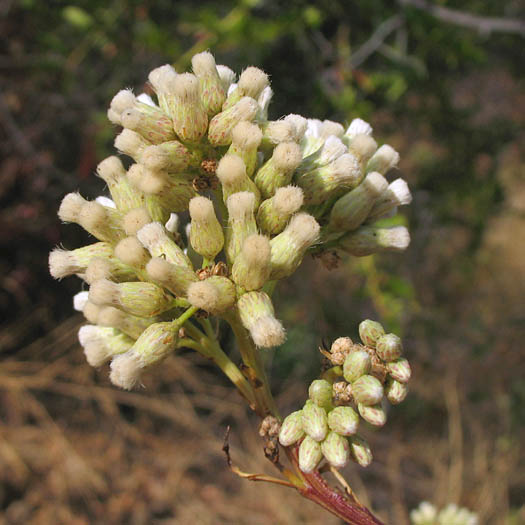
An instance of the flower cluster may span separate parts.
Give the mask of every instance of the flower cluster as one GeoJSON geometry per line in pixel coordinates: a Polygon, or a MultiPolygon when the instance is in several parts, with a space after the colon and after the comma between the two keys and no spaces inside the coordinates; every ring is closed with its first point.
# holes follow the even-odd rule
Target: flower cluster
{"type": "MultiPolygon", "coordinates": [[[[369,124],[355,118],[346,129],[338,122],[311,120],[292,113],[276,121],[268,119],[268,106],[272,96],[268,76],[258,68],[247,67],[238,78],[227,66],[217,65],[212,55],[206,51],[192,57],[193,73],[177,73],[169,64],[153,70],[148,77],[156,101],[146,94],[136,96],[129,90],[120,91],[112,100],[107,118],[123,129],[115,139],[115,148],[126,157],[111,156],[98,164],[97,175],[106,183],[111,196],[88,201],[75,192],[65,196],[58,212],[61,221],[76,223],[96,238],[98,242],[69,251],[56,248],[49,257],[50,272],[56,279],[77,274],[91,287],[75,297],[75,309],[82,311],[89,322],[78,334],[89,364],[97,367],[111,360],[111,381],[128,390],[139,382],[142,371],[190,341],[192,334],[180,330],[187,318],[196,313],[238,317],[257,347],[266,348],[282,344],[286,332],[276,316],[270,295],[276,281],[294,273],[308,251],[339,250],[358,256],[389,250],[405,250],[410,240],[406,227],[382,228],[377,220],[395,214],[398,206],[411,202],[410,190],[401,178],[388,183],[384,175],[398,163],[398,153],[388,145],[378,147],[369,124]]],[[[362,416],[372,420],[379,411],[375,402],[360,401],[362,416]]],[[[361,380],[363,393],[371,388],[363,383],[377,379],[369,375],[361,380]]],[[[403,390],[397,382],[388,392],[403,390]]],[[[357,393],[358,382],[351,385],[357,393]]]]}
{"type": "Polygon", "coordinates": [[[449,504],[438,512],[435,506],[428,502],[422,502],[417,509],[413,510],[410,515],[412,525],[478,525],[479,521],[477,515],[466,508],[460,507],[454,504],[449,504]]]}
{"type": "Polygon", "coordinates": [[[368,443],[357,434],[360,417],[372,425],[380,427],[386,423],[386,412],[382,403],[384,395],[393,406],[402,403],[407,393],[406,383],[410,380],[411,370],[408,361],[402,357],[402,344],[400,338],[394,334],[387,334],[379,323],[367,319],[359,325],[359,333],[363,344],[353,343],[349,337],[341,337],[333,343],[329,352],[322,350],[333,366],[324,373],[324,378],[312,381],[308,391],[309,398],[303,408],[286,417],[281,427],[279,441],[285,447],[299,442],[299,465],[303,472],[313,472],[324,457],[331,465],[338,468],[346,465],[351,458],[364,468],[372,462],[372,455],[368,443]]]}

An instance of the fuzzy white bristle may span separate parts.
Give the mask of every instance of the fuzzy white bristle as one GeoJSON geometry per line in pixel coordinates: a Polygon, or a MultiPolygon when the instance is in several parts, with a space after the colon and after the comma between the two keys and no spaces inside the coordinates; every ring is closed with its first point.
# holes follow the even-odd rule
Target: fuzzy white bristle
{"type": "Polygon", "coordinates": [[[239,120],[252,120],[255,116],[257,112],[258,106],[257,102],[253,98],[249,97],[244,97],[232,107],[234,108],[233,112],[239,120]]]}
{"type": "Polygon", "coordinates": [[[191,304],[207,311],[215,311],[220,301],[219,293],[216,287],[205,280],[193,283],[188,288],[188,299],[191,304]]]}
{"type": "Polygon", "coordinates": [[[171,65],[166,64],[155,69],[150,72],[148,77],[149,81],[153,87],[156,92],[169,92],[172,85],[177,75],[176,71],[174,69],[171,65]]]}
{"type": "Polygon", "coordinates": [[[239,181],[243,180],[246,176],[246,167],[242,159],[236,155],[227,154],[223,156],[218,165],[216,170],[216,174],[222,184],[226,185],[226,186],[234,184],[239,181]]]}
{"type": "Polygon", "coordinates": [[[111,361],[110,368],[110,381],[115,385],[127,390],[131,390],[139,381],[142,369],[136,359],[129,352],[117,356],[111,361]]]}
{"type": "Polygon", "coordinates": [[[307,119],[307,128],[305,132],[305,136],[311,138],[319,138],[320,136],[321,129],[322,125],[322,121],[318,119],[307,119]]]}
{"type": "Polygon", "coordinates": [[[386,248],[395,251],[403,251],[409,246],[410,242],[410,236],[409,232],[407,228],[403,226],[399,226],[384,230],[384,237],[381,244],[386,248]]]}
{"type": "Polygon", "coordinates": [[[359,134],[372,135],[373,130],[369,123],[359,118],[355,118],[350,124],[345,133],[347,136],[352,137],[359,134]]]}
{"type": "Polygon", "coordinates": [[[78,193],[68,193],[63,199],[61,203],[58,211],[58,215],[60,219],[64,222],[75,222],[78,220],[79,214],[83,206],[88,202],[78,193]]]}
{"type": "Polygon", "coordinates": [[[145,248],[150,250],[157,246],[160,242],[166,238],[166,233],[164,228],[162,224],[158,222],[152,222],[145,225],[138,231],[136,235],[139,240],[145,248]]]}
{"type": "Polygon", "coordinates": [[[250,192],[238,192],[229,196],[227,200],[227,207],[231,220],[241,220],[245,218],[247,214],[253,213],[255,209],[255,195],[250,192]]]}
{"type": "Polygon", "coordinates": [[[162,170],[166,168],[171,163],[170,157],[163,148],[158,145],[151,145],[144,148],[141,158],[141,163],[147,168],[151,170],[162,170]]]}
{"type": "Polygon", "coordinates": [[[171,271],[172,265],[164,259],[160,257],[154,257],[149,260],[146,266],[146,272],[153,280],[161,282],[165,282],[169,277],[171,271]]]}
{"type": "Polygon", "coordinates": [[[295,129],[294,125],[290,122],[284,120],[275,121],[269,122],[266,128],[265,133],[269,139],[271,143],[278,144],[284,142],[293,142],[295,139],[295,129]]]}
{"type": "Polygon", "coordinates": [[[228,67],[224,65],[217,65],[216,67],[220,79],[224,89],[227,90],[236,80],[236,74],[228,67]]]}
{"type": "Polygon", "coordinates": [[[190,73],[183,73],[176,76],[174,83],[174,93],[181,101],[181,103],[188,103],[197,101],[199,96],[199,82],[196,76],[190,73]]]}
{"type": "Polygon", "coordinates": [[[98,323],[102,326],[119,328],[126,320],[127,314],[116,308],[109,306],[105,306],[103,307],[99,307],[99,319],[98,323]]]}
{"type": "Polygon", "coordinates": [[[242,150],[247,149],[257,148],[262,140],[262,133],[259,127],[255,124],[246,121],[242,121],[235,126],[232,131],[232,143],[236,145],[242,150]]]}
{"type": "Polygon", "coordinates": [[[290,215],[299,210],[303,203],[304,199],[303,189],[293,186],[285,186],[277,189],[273,199],[273,205],[275,210],[282,215],[290,215]]]}
{"type": "Polygon", "coordinates": [[[206,222],[212,220],[216,218],[215,211],[213,206],[213,202],[209,199],[201,196],[197,196],[192,198],[189,203],[189,211],[192,221],[201,222],[206,222]]]}
{"type": "Polygon", "coordinates": [[[110,105],[110,109],[114,111],[119,114],[121,114],[127,109],[131,108],[135,104],[136,98],[130,89],[125,89],[118,92],[113,98],[110,105]]]}
{"type": "Polygon", "coordinates": [[[148,253],[136,237],[130,236],[120,241],[115,247],[115,256],[126,264],[127,264],[133,267],[140,268],[144,267],[149,259],[149,255],[148,253]]]}
{"type": "Polygon", "coordinates": [[[296,114],[289,114],[283,119],[287,122],[291,123],[293,126],[295,131],[294,135],[294,141],[299,142],[304,136],[308,127],[308,123],[307,119],[300,115],[296,114]]]}
{"type": "Polygon", "coordinates": [[[265,348],[268,348],[281,345],[286,340],[286,333],[280,321],[270,316],[264,316],[257,320],[257,321],[250,331],[252,338],[257,346],[265,348]]]}
{"type": "Polygon", "coordinates": [[[301,212],[293,216],[285,231],[289,234],[300,247],[310,246],[319,238],[320,227],[315,218],[308,214],[303,212],[301,212]]]}
{"type": "Polygon", "coordinates": [[[110,356],[107,349],[104,345],[97,343],[89,343],[84,346],[83,351],[87,362],[91,366],[96,368],[101,366],[107,361],[108,361],[110,356]]]}
{"type": "Polygon", "coordinates": [[[217,71],[215,59],[211,53],[206,51],[197,54],[193,56],[191,60],[192,66],[194,72],[197,77],[213,75],[213,76],[217,75],[217,71]]]}
{"type": "Polygon", "coordinates": [[[109,260],[102,257],[94,257],[90,262],[86,270],[85,275],[85,279],[88,284],[91,284],[96,281],[102,279],[110,279],[112,266],[109,260]]]}
{"type": "Polygon", "coordinates": [[[271,250],[269,239],[265,236],[257,234],[252,234],[246,238],[242,246],[242,251],[247,263],[255,265],[261,265],[261,262],[265,262],[270,260],[271,250]]]}
{"type": "Polygon", "coordinates": [[[142,116],[141,112],[136,109],[132,108],[127,108],[121,115],[121,123],[123,127],[131,130],[135,130],[139,128],[142,120],[142,116]]]}
{"type": "Polygon", "coordinates": [[[377,197],[383,193],[388,187],[388,182],[381,174],[376,172],[372,172],[367,175],[362,182],[367,191],[373,196],[377,197]]]}
{"type": "Polygon", "coordinates": [[[405,205],[409,205],[412,201],[412,195],[408,186],[405,180],[401,178],[399,178],[390,183],[385,193],[385,197],[387,197],[394,202],[396,206],[405,205]]]}
{"type": "Polygon", "coordinates": [[[361,177],[361,169],[359,161],[353,154],[348,153],[340,156],[331,164],[334,177],[341,179],[343,181],[349,185],[354,185],[354,183],[358,183],[361,177]]]}
{"type": "Polygon", "coordinates": [[[60,279],[74,274],[83,271],[84,268],[80,267],[73,256],[67,251],[56,248],[49,255],[48,263],[51,276],[56,279],[60,279]]]}
{"type": "Polygon", "coordinates": [[[74,295],[73,300],[73,306],[76,311],[83,312],[84,308],[88,301],[88,293],[87,291],[83,291],[74,295]]]}
{"type": "Polygon", "coordinates": [[[110,156],[98,164],[96,171],[97,175],[104,180],[107,184],[115,183],[122,177],[126,174],[125,170],[119,158],[115,156],[110,156]]]}
{"type": "Polygon", "coordinates": [[[78,338],[80,345],[84,347],[90,343],[97,343],[101,341],[100,332],[100,327],[95,325],[84,325],[79,329],[78,334],[78,338]]]}
{"type": "Polygon", "coordinates": [[[147,144],[144,140],[140,135],[133,131],[128,129],[124,129],[115,139],[114,144],[115,148],[119,151],[123,153],[133,157],[137,155],[145,148],[147,144]]]}
{"type": "Polygon", "coordinates": [[[89,292],[89,301],[97,305],[105,305],[118,304],[119,297],[120,295],[118,286],[114,283],[106,279],[102,279],[92,283],[89,292]]]}
{"type": "Polygon", "coordinates": [[[107,111],[107,117],[110,122],[116,125],[121,125],[121,115],[110,108],[107,111]]]}
{"type": "Polygon", "coordinates": [[[364,162],[368,161],[377,150],[377,144],[375,140],[370,136],[365,134],[357,134],[353,139],[348,149],[355,154],[358,158],[364,162]]]}
{"type": "Polygon", "coordinates": [[[276,146],[273,152],[272,159],[277,169],[285,173],[291,173],[298,167],[302,159],[302,153],[299,145],[294,142],[282,142],[276,146]]]}
{"type": "Polygon", "coordinates": [[[342,137],[345,131],[343,126],[339,123],[329,120],[323,120],[320,130],[320,138],[327,138],[332,135],[338,137],[342,137]]]}
{"type": "Polygon", "coordinates": [[[83,206],[78,215],[78,222],[86,231],[96,230],[106,224],[108,220],[108,215],[107,208],[96,201],[88,202],[83,206]]]}
{"type": "Polygon", "coordinates": [[[85,305],[82,311],[84,316],[88,322],[95,324],[99,324],[99,320],[101,309],[99,306],[92,303],[88,301],[85,305]]]}
{"type": "Polygon", "coordinates": [[[139,230],[143,227],[151,222],[151,218],[146,208],[141,207],[129,211],[123,218],[122,224],[125,232],[128,236],[136,235],[139,230]]]}
{"type": "Polygon", "coordinates": [[[267,87],[269,83],[268,75],[263,71],[256,67],[248,67],[241,73],[238,84],[239,89],[246,95],[256,99],[265,87],[267,87]]]}
{"type": "Polygon", "coordinates": [[[266,86],[261,92],[257,98],[257,102],[262,113],[265,117],[267,114],[267,110],[271,101],[273,97],[273,91],[270,86],[266,86]]]}
{"type": "Polygon", "coordinates": [[[322,165],[328,164],[334,161],[347,152],[347,149],[344,143],[337,137],[331,134],[326,140],[321,150],[319,158],[319,164],[322,165]]]}

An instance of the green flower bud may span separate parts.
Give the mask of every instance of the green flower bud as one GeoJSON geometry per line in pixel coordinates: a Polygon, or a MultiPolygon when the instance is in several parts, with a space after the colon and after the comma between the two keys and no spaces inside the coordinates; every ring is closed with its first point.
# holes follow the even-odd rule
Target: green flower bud
{"type": "Polygon", "coordinates": [[[295,170],[301,162],[302,157],[300,148],[295,142],[281,142],[273,151],[272,157],[258,170],[255,176],[255,182],[264,198],[268,198],[274,195],[277,189],[290,184],[295,170]]]}
{"type": "Polygon", "coordinates": [[[152,317],[170,309],[173,304],[173,298],[164,292],[161,288],[154,284],[145,282],[136,282],[114,283],[105,279],[102,279],[93,283],[89,291],[89,299],[92,303],[103,306],[107,305],[116,307],[128,313],[142,317],[152,317]]]}
{"type": "Polygon", "coordinates": [[[193,270],[191,262],[187,256],[179,246],[174,241],[163,225],[157,222],[152,222],[141,228],[137,233],[137,238],[150,253],[152,257],[159,257],[163,258],[168,262],[177,266],[182,266],[187,268],[193,270]]]}
{"type": "Polygon", "coordinates": [[[113,328],[90,325],[86,325],[81,327],[78,333],[79,341],[84,350],[84,353],[89,364],[94,367],[99,367],[116,355],[126,352],[134,344],[134,340],[119,331],[113,328]]]}
{"type": "Polygon", "coordinates": [[[347,439],[335,432],[330,431],[321,445],[322,452],[326,460],[333,466],[337,468],[342,468],[348,463],[350,454],[350,447],[347,439]]]}
{"type": "Polygon", "coordinates": [[[374,203],[381,194],[388,186],[386,179],[378,173],[373,172],[367,175],[360,185],[336,201],[331,211],[329,225],[332,230],[339,231],[350,231],[355,229],[361,225],[366,219],[374,203]]]}
{"type": "Polygon", "coordinates": [[[362,341],[365,345],[372,348],[376,348],[376,342],[379,338],[385,334],[384,329],[381,324],[375,321],[369,320],[365,320],[360,323],[359,328],[359,334],[362,341]]]}
{"type": "Polygon", "coordinates": [[[223,313],[234,305],[236,297],[235,286],[228,278],[220,276],[212,276],[204,280],[192,283],[188,288],[187,293],[188,299],[192,305],[202,309],[214,315],[223,313]]]}
{"type": "Polygon", "coordinates": [[[331,163],[327,165],[297,176],[296,179],[297,184],[304,190],[305,204],[320,204],[331,198],[354,188],[358,185],[362,177],[358,159],[353,154],[343,154],[331,163]]]}
{"type": "Polygon", "coordinates": [[[261,235],[253,234],[246,238],[239,253],[236,257],[232,267],[232,278],[234,282],[248,291],[260,289],[265,284],[269,277],[271,269],[270,263],[271,253],[270,243],[267,237],[261,235]]]}
{"type": "Polygon", "coordinates": [[[262,133],[258,125],[250,122],[243,121],[238,123],[231,132],[232,142],[227,152],[228,155],[237,155],[242,159],[246,167],[246,173],[250,178],[254,174],[257,164],[257,158],[258,148],[262,139],[262,133]]]}
{"type": "Polygon", "coordinates": [[[343,366],[343,373],[345,380],[351,383],[353,382],[363,375],[368,374],[371,368],[371,356],[364,350],[352,350],[346,357],[343,366]]]}
{"type": "Polygon", "coordinates": [[[280,322],[275,318],[273,305],[269,296],[264,292],[253,292],[244,293],[239,299],[237,305],[241,321],[245,328],[249,331],[252,338],[256,345],[260,347],[267,348],[277,346],[283,343],[285,339],[285,331],[280,322]]]}
{"type": "Polygon", "coordinates": [[[212,54],[208,52],[203,52],[192,56],[192,64],[193,70],[199,81],[201,103],[209,115],[214,115],[221,111],[222,106],[226,99],[226,92],[223,86],[217,70],[215,60],[212,54]]]}
{"type": "Polygon", "coordinates": [[[119,330],[133,339],[137,339],[147,327],[159,321],[159,317],[152,317],[148,318],[132,315],[110,306],[99,307],[99,312],[97,318],[97,324],[106,327],[112,327],[119,330]]]}
{"type": "Polygon", "coordinates": [[[373,458],[371,450],[369,445],[367,441],[360,437],[356,435],[349,438],[350,448],[350,452],[351,458],[361,466],[366,467],[370,465],[373,458]]]}
{"type": "Polygon", "coordinates": [[[390,378],[387,383],[385,390],[386,397],[392,405],[396,405],[401,403],[406,397],[408,390],[406,384],[400,382],[394,379],[390,378]]]}
{"type": "Polygon", "coordinates": [[[323,379],[314,380],[311,384],[308,391],[309,397],[315,404],[327,410],[332,407],[332,384],[327,381],[323,379]]]}
{"type": "Polygon", "coordinates": [[[152,280],[159,283],[175,295],[182,297],[186,297],[190,284],[200,281],[194,271],[186,266],[175,265],[160,257],[155,257],[150,260],[146,266],[146,271],[152,280]]]}
{"type": "Polygon", "coordinates": [[[377,144],[375,140],[370,136],[365,134],[358,134],[350,141],[348,141],[348,146],[349,152],[353,153],[359,160],[362,171],[365,171],[366,164],[376,151],[377,149],[377,144]]]}
{"type": "Polygon", "coordinates": [[[172,140],[160,144],[147,146],[142,152],[140,156],[140,163],[147,169],[154,171],[183,172],[190,167],[197,167],[200,163],[202,159],[202,154],[197,150],[190,150],[180,142],[176,140],[172,140]]]}
{"type": "Polygon", "coordinates": [[[363,419],[364,419],[369,423],[375,426],[382,427],[386,422],[386,413],[380,404],[369,406],[359,403],[358,406],[359,413],[363,419]]]}
{"type": "Polygon", "coordinates": [[[394,379],[402,383],[406,383],[410,380],[411,374],[411,368],[408,360],[404,358],[401,358],[394,361],[388,362],[386,365],[389,375],[394,379]]]}
{"type": "Polygon", "coordinates": [[[292,413],[285,418],[281,426],[279,437],[279,441],[281,445],[287,447],[294,444],[301,439],[302,439],[305,434],[302,425],[302,411],[299,410],[292,413]]]}
{"type": "Polygon", "coordinates": [[[405,250],[408,246],[410,242],[410,236],[408,231],[404,226],[400,226],[389,228],[381,228],[370,226],[362,226],[356,230],[345,235],[338,241],[339,248],[355,256],[363,256],[370,255],[377,252],[390,251],[400,252],[405,250]]]}
{"type": "Polygon", "coordinates": [[[296,141],[296,137],[295,126],[290,122],[283,120],[276,121],[265,121],[261,123],[261,127],[263,134],[262,147],[267,150],[283,142],[292,142],[296,141]]]}
{"type": "Polygon", "coordinates": [[[370,159],[367,165],[366,172],[377,172],[384,174],[397,165],[399,161],[399,154],[389,145],[385,144],[378,149],[370,159]]]}
{"type": "Polygon", "coordinates": [[[99,242],[70,251],[68,251],[57,248],[52,251],[49,256],[49,270],[51,275],[56,279],[60,279],[64,277],[85,272],[91,261],[95,259],[106,259],[113,258],[113,250],[110,244],[105,242],[99,242]]]}
{"type": "Polygon", "coordinates": [[[115,139],[114,144],[115,148],[122,153],[129,156],[137,162],[140,162],[142,154],[147,147],[151,145],[149,141],[143,138],[140,134],[128,129],[124,129],[115,139]]]}
{"type": "Polygon", "coordinates": [[[85,272],[85,279],[88,284],[91,284],[97,280],[106,279],[116,282],[125,282],[137,279],[137,271],[131,266],[126,264],[116,257],[95,257],[90,262],[85,272]]]}
{"type": "Polygon", "coordinates": [[[299,468],[306,473],[310,473],[314,471],[323,457],[323,455],[320,443],[308,436],[306,436],[299,447],[299,468]]]}
{"type": "Polygon", "coordinates": [[[292,215],[300,209],[303,203],[303,193],[300,187],[286,186],[277,189],[274,196],[262,202],[257,211],[257,223],[260,229],[265,233],[269,235],[275,235],[281,232],[285,227],[292,215]]]}
{"type": "Polygon", "coordinates": [[[223,109],[225,110],[231,107],[244,97],[250,97],[256,100],[262,92],[269,84],[268,75],[258,68],[252,66],[245,69],[240,75],[237,87],[229,94],[224,104],[223,109]]]}
{"type": "Polygon", "coordinates": [[[194,198],[190,201],[189,208],[189,212],[191,217],[190,242],[192,247],[197,253],[212,261],[218,253],[222,250],[224,243],[224,236],[222,228],[216,216],[212,201],[205,197],[199,196],[194,198]]]}
{"type": "Polygon", "coordinates": [[[217,166],[216,174],[221,183],[224,202],[227,202],[229,196],[236,193],[245,191],[253,193],[255,197],[255,208],[258,207],[260,200],[260,194],[259,190],[253,181],[249,177],[246,172],[246,167],[241,157],[234,155],[224,155],[217,166]]]}
{"type": "Polygon", "coordinates": [[[372,375],[363,375],[352,383],[352,393],[356,402],[369,406],[374,405],[380,402],[383,396],[383,387],[380,381],[372,375]]]}
{"type": "Polygon", "coordinates": [[[356,434],[359,423],[359,416],[353,408],[348,406],[339,406],[328,412],[328,425],[331,430],[343,436],[350,436],[356,434]]]}
{"type": "Polygon", "coordinates": [[[209,124],[208,133],[208,139],[211,145],[216,146],[226,146],[232,143],[232,131],[239,122],[246,121],[251,121],[255,117],[258,107],[256,100],[249,97],[244,97],[233,106],[219,113],[212,118],[209,124]]]}
{"type": "Polygon", "coordinates": [[[376,352],[379,357],[384,361],[388,362],[393,361],[397,359],[401,356],[402,352],[402,344],[401,340],[397,335],[393,334],[385,334],[378,339],[376,343],[376,352]]]}
{"type": "Polygon", "coordinates": [[[292,218],[285,230],[270,241],[271,247],[271,257],[272,269],[270,277],[272,280],[284,278],[292,274],[298,267],[302,261],[304,254],[309,247],[315,243],[318,238],[320,227],[316,220],[311,215],[304,213],[297,213],[292,218]]]}
{"type": "Polygon", "coordinates": [[[236,259],[247,237],[257,234],[257,227],[254,215],[255,207],[255,195],[250,192],[240,192],[230,195],[226,203],[229,214],[228,218],[229,226],[226,230],[226,236],[225,251],[228,259],[231,263],[236,259]]]}
{"type": "Polygon", "coordinates": [[[134,344],[127,352],[116,357],[112,361],[110,367],[111,367],[110,380],[115,385],[128,390],[134,387],[139,380],[143,369],[160,362],[176,348],[178,337],[178,331],[180,327],[176,323],[170,322],[161,322],[149,326],[141,335],[134,344]]]}
{"type": "Polygon", "coordinates": [[[409,204],[412,200],[412,196],[407,184],[403,179],[399,178],[394,180],[375,202],[368,216],[368,221],[381,217],[400,206],[409,204]]]}
{"type": "Polygon", "coordinates": [[[174,101],[172,95],[173,87],[177,73],[171,65],[165,65],[157,68],[150,72],[148,78],[156,93],[161,109],[167,114],[171,116],[171,106],[174,101]]]}
{"type": "Polygon", "coordinates": [[[328,431],[327,415],[325,410],[312,402],[307,402],[303,408],[302,413],[302,422],[303,428],[307,435],[317,441],[321,441],[325,438],[328,431]]]}
{"type": "Polygon", "coordinates": [[[142,195],[130,183],[126,176],[126,171],[122,163],[117,156],[112,156],[107,158],[98,164],[96,172],[98,176],[106,182],[113,200],[117,208],[124,213],[132,209],[142,206],[142,195]]]}

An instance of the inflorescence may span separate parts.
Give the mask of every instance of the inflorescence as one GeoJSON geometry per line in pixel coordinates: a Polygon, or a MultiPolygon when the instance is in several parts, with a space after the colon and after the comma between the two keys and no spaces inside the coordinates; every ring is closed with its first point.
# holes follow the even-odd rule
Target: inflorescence
{"type": "MultiPolygon", "coordinates": [[[[191,315],[237,316],[258,348],[276,347],[285,341],[285,329],[276,316],[270,295],[277,281],[293,274],[307,253],[323,256],[338,250],[359,257],[383,251],[403,251],[410,241],[406,227],[382,227],[378,220],[395,215],[398,207],[411,201],[410,192],[403,178],[388,182],[384,175],[398,164],[399,155],[389,144],[378,147],[369,124],[356,117],[346,129],[338,122],[313,120],[292,113],[278,120],[268,120],[268,107],[273,94],[266,73],[255,67],[247,67],[238,78],[230,68],[216,64],[212,54],[203,51],[192,58],[193,73],[178,73],[169,65],[160,66],[148,75],[154,98],[123,89],[113,98],[107,117],[122,129],[115,139],[115,148],[123,155],[106,158],[97,166],[97,174],[106,184],[111,196],[88,201],[75,192],[64,196],[58,214],[62,222],[77,223],[98,241],[70,251],[58,248],[50,252],[49,263],[51,275],[57,279],[76,274],[89,285],[89,291],[76,294],[73,304],[90,322],[79,330],[79,339],[89,364],[98,367],[109,361],[111,382],[128,390],[140,382],[142,372],[182,346],[191,346],[192,334],[181,329],[191,315]]],[[[298,418],[306,435],[301,445],[302,456],[309,445],[313,459],[324,455],[333,464],[345,463],[332,451],[345,446],[340,436],[350,436],[353,454],[365,465],[370,454],[366,444],[354,436],[358,413],[372,424],[383,424],[385,415],[379,404],[384,391],[391,402],[398,402],[405,396],[408,365],[398,355],[399,340],[388,334],[378,339],[364,340],[365,346],[354,345],[347,339],[338,340],[332,348],[331,361],[342,369],[345,381],[328,385],[325,380],[311,384],[309,401],[298,418]]],[[[311,468],[317,462],[311,459],[303,468],[311,468]]]]}

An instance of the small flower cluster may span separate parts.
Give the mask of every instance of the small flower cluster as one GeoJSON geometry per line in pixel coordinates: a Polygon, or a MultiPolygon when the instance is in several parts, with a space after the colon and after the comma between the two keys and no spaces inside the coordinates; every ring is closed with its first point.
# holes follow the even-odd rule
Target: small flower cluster
{"type": "Polygon", "coordinates": [[[338,468],[346,465],[351,458],[364,468],[372,462],[372,455],[368,443],[357,434],[360,418],[375,426],[382,427],[386,421],[386,413],[382,403],[384,395],[393,406],[402,403],[407,393],[406,383],[410,380],[411,371],[408,361],[402,357],[402,346],[400,338],[394,334],[387,334],[379,323],[366,319],[359,325],[359,333],[363,344],[353,343],[349,337],[338,338],[332,345],[330,352],[323,351],[334,366],[324,374],[326,378],[314,380],[308,390],[309,398],[303,408],[286,417],[280,430],[279,441],[285,447],[299,442],[299,463],[301,470],[308,473],[316,469],[323,457],[333,466],[338,468]],[[339,380],[340,375],[344,377],[344,381],[339,380]]]}
{"type": "Polygon", "coordinates": [[[410,515],[412,525],[478,525],[479,521],[477,515],[466,508],[460,507],[454,504],[449,504],[438,512],[435,506],[428,502],[422,502],[417,509],[413,510],[410,515]]]}
{"type": "Polygon", "coordinates": [[[217,65],[208,51],[192,57],[193,73],[177,73],[169,64],[153,70],[148,78],[157,101],[145,94],[135,96],[131,90],[122,90],[113,98],[107,117],[123,129],[115,139],[115,147],[132,161],[112,156],[99,163],[96,174],[107,184],[111,196],[88,201],[75,192],[65,196],[58,212],[61,221],[78,224],[99,241],[71,251],[56,249],[49,255],[50,272],[56,279],[75,274],[89,284],[89,291],[76,295],[75,306],[92,323],[80,329],[79,338],[89,363],[95,367],[111,360],[111,381],[124,388],[133,388],[145,368],[160,361],[180,345],[181,309],[197,309],[221,317],[236,314],[258,347],[266,348],[282,344],[286,332],[275,314],[269,293],[275,281],[293,274],[308,250],[339,249],[359,257],[384,250],[403,251],[410,241],[405,227],[384,228],[374,224],[378,219],[395,214],[398,206],[411,202],[410,190],[401,178],[388,183],[384,175],[398,163],[398,153],[389,145],[378,147],[369,124],[355,118],[346,129],[336,122],[312,120],[293,113],[273,122],[266,116],[272,93],[267,75],[256,67],[247,67],[238,78],[227,66],[217,65]]]}

